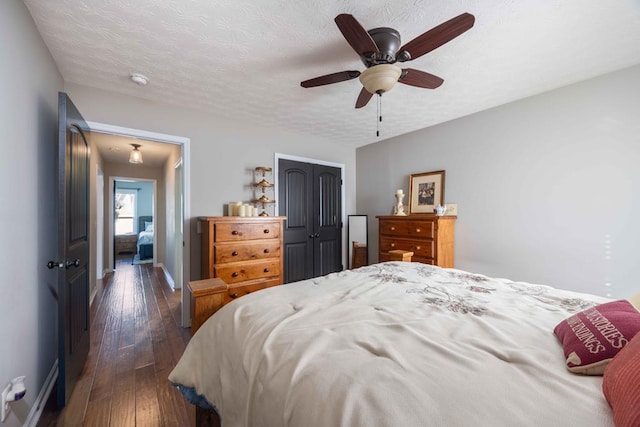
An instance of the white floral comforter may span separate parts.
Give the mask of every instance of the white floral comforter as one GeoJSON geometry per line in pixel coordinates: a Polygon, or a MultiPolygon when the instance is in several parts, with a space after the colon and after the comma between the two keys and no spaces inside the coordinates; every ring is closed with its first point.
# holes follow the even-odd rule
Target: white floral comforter
{"type": "Polygon", "coordinates": [[[390,262],[269,289],[245,296],[224,307],[200,328],[169,378],[191,401],[200,397],[199,404],[217,408],[224,426],[493,426],[613,426],[612,416],[601,390],[602,377],[583,377],[566,371],[562,349],[552,332],[555,325],[570,314],[600,302],[603,298],[508,280],[490,278],[453,269],[442,269],[422,264],[390,262]]]}

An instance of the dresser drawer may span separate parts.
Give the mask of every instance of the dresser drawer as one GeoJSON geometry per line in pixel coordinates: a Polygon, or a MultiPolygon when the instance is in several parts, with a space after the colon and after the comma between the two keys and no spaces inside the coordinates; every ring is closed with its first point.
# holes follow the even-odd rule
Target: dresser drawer
{"type": "Polygon", "coordinates": [[[232,245],[219,245],[214,248],[214,262],[217,264],[238,261],[269,258],[280,258],[280,244],[279,240],[266,240],[262,242],[246,244],[232,245]]]}
{"type": "Polygon", "coordinates": [[[435,222],[426,220],[412,220],[396,221],[390,220],[392,221],[380,221],[379,228],[380,235],[388,235],[427,238],[433,238],[435,235],[435,222]]]}
{"type": "Polygon", "coordinates": [[[235,286],[230,286],[229,289],[224,297],[224,305],[238,298],[248,294],[254,292],[270,287],[275,286],[281,283],[277,280],[263,280],[256,283],[239,285],[235,286]]]}
{"type": "MultiPolygon", "coordinates": [[[[425,264],[436,265],[435,259],[434,258],[430,258],[416,257],[415,255],[411,258],[411,262],[416,262],[425,264]]],[[[379,262],[384,262],[391,261],[391,258],[388,252],[381,252],[379,255],[379,262]]]]}
{"type": "Polygon", "coordinates": [[[221,278],[225,283],[230,284],[255,279],[275,277],[280,276],[280,259],[271,259],[265,261],[255,262],[235,263],[223,265],[216,265],[214,268],[215,277],[221,278]]]}
{"type": "Polygon", "coordinates": [[[434,240],[424,240],[420,241],[416,240],[408,239],[393,238],[381,236],[380,239],[380,252],[385,253],[391,250],[401,250],[414,252],[414,257],[431,258],[434,256],[434,240]]]}
{"type": "Polygon", "coordinates": [[[261,239],[276,239],[280,237],[280,223],[276,222],[262,223],[258,224],[252,223],[233,222],[235,223],[215,223],[215,242],[239,241],[261,239]]]}

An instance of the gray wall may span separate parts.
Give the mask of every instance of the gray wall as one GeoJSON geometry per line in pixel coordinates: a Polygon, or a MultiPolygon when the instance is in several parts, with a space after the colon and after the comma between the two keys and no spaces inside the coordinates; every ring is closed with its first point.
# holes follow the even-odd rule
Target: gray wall
{"type": "Polygon", "coordinates": [[[12,404],[12,412],[3,426],[20,426],[25,422],[40,390],[57,357],[57,304],[55,296],[56,273],[47,269],[45,264],[56,257],[56,207],[57,93],[63,89],[63,80],[22,1],[0,1],[0,113],[0,138],[3,154],[0,158],[0,180],[2,187],[0,206],[0,234],[2,241],[0,248],[0,325],[0,388],[4,389],[11,379],[20,375],[26,375],[27,394],[23,400],[12,404]]]}
{"type": "Polygon", "coordinates": [[[165,181],[166,219],[166,240],[164,265],[166,270],[173,280],[173,284],[175,288],[182,288],[183,277],[182,246],[182,239],[176,240],[176,231],[176,227],[180,227],[179,220],[176,215],[180,216],[182,211],[180,208],[176,214],[176,203],[181,203],[183,194],[181,185],[183,184],[181,180],[176,181],[176,164],[182,157],[181,149],[177,145],[165,163],[163,170],[165,181]]]}
{"type": "MultiPolygon", "coordinates": [[[[640,256],[640,166],[640,65],[631,68],[365,147],[357,149],[357,212],[372,215],[389,214],[397,187],[408,191],[410,174],[445,169],[446,173],[445,202],[459,204],[455,244],[455,267],[489,275],[551,285],[562,288],[618,297],[630,296],[639,291],[636,272],[640,256]]],[[[377,259],[377,221],[373,216],[370,225],[370,257],[377,259]]]]}
{"type": "Polygon", "coordinates": [[[105,268],[108,268],[108,260],[104,258],[108,251],[107,244],[108,239],[105,233],[105,225],[109,217],[106,206],[104,203],[104,193],[98,195],[98,171],[102,172],[103,188],[103,192],[108,192],[108,180],[105,180],[104,173],[104,163],[90,132],[89,139],[91,149],[90,154],[90,241],[92,248],[90,255],[90,297],[92,304],[99,288],[98,283],[102,284],[102,279],[105,268]],[[102,197],[103,206],[102,219],[102,239],[103,245],[102,252],[97,251],[99,226],[98,221],[99,215],[97,211],[98,203],[98,197],[102,197]],[[97,269],[98,257],[101,253],[103,259],[101,263],[102,271],[98,273],[97,269]]]}
{"type": "Polygon", "coordinates": [[[200,272],[199,237],[196,233],[196,216],[225,215],[224,205],[231,201],[249,201],[252,197],[253,168],[260,165],[274,166],[274,154],[278,153],[346,164],[345,190],[346,194],[346,213],[353,213],[355,206],[355,150],[339,143],[262,127],[256,127],[246,123],[223,121],[210,114],[151,102],[138,98],[67,83],[64,88],[87,121],[102,123],[190,138],[190,154],[191,158],[189,175],[191,208],[186,233],[190,233],[190,278],[199,278],[200,272]]]}

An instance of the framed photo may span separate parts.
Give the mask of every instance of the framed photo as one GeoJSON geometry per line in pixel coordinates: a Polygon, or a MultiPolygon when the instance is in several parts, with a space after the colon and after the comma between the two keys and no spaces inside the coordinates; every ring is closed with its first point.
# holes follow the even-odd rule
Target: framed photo
{"type": "Polygon", "coordinates": [[[434,208],[438,205],[444,206],[444,198],[445,170],[415,174],[411,174],[410,179],[409,214],[426,213],[434,213],[434,208]]]}

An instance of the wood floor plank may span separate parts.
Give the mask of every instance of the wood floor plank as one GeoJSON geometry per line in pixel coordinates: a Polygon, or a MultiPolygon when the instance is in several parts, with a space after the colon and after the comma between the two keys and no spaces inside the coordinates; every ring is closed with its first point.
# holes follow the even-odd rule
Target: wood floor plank
{"type": "Polygon", "coordinates": [[[171,369],[156,372],[157,385],[156,386],[158,400],[161,410],[161,418],[163,426],[183,426],[194,425],[195,421],[195,409],[191,415],[188,407],[194,406],[188,404],[178,389],[171,384],[168,379],[171,369]]]}
{"type": "Polygon", "coordinates": [[[153,347],[151,342],[150,331],[147,319],[142,317],[137,317],[135,321],[135,366],[138,368],[153,364],[154,360],[153,347]]]}
{"type": "Polygon", "coordinates": [[[114,386],[113,402],[111,408],[111,426],[118,427],[133,427],[136,425],[135,396],[136,387],[135,376],[135,349],[132,344],[131,346],[120,348],[118,354],[116,376],[114,386]]]}
{"type": "Polygon", "coordinates": [[[120,348],[131,346],[135,343],[135,293],[136,287],[131,282],[133,279],[133,273],[129,272],[127,275],[127,285],[124,289],[122,297],[122,314],[120,342],[120,348]]]}
{"type": "Polygon", "coordinates": [[[136,417],[136,426],[145,426],[156,427],[160,425],[160,411],[156,386],[157,383],[154,366],[152,364],[135,369],[135,384],[136,390],[135,395],[136,417]]]}
{"type": "Polygon", "coordinates": [[[106,331],[103,340],[97,365],[90,397],[89,402],[100,400],[111,396],[113,392],[113,385],[117,366],[116,364],[118,353],[119,331],[106,331]]]}
{"type": "Polygon", "coordinates": [[[108,397],[100,400],[90,402],[87,408],[87,411],[83,422],[83,426],[90,427],[100,427],[109,426],[110,422],[110,416],[112,400],[108,397]]]}

